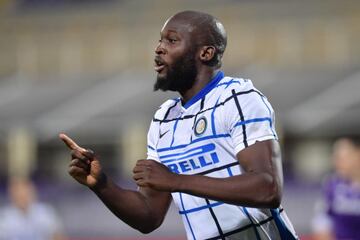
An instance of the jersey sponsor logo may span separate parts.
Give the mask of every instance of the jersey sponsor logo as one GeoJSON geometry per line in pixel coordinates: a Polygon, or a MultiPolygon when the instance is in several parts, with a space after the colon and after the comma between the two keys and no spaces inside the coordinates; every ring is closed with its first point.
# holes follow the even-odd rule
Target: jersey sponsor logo
{"type": "Polygon", "coordinates": [[[184,173],[195,170],[199,169],[215,164],[219,162],[219,159],[215,150],[215,144],[212,143],[193,148],[181,153],[170,154],[166,155],[160,156],[161,162],[167,166],[172,172],[177,173],[184,173]]]}
{"type": "Polygon", "coordinates": [[[207,121],[205,117],[201,117],[200,119],[196,121],[194,129],[195,135],[198,136],[202,135],[205,131],[207,127],[207,121]]]}

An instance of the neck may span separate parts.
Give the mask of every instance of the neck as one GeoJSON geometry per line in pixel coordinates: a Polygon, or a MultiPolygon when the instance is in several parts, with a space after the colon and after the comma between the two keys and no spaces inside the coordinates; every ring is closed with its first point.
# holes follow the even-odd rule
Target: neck
{"type": "Polygon", "coordinates": [[[190,100],[193,97],[207,85],[211,80],[218,72],[220,70],[215,70],[211,68],[207,68],[209,69],[201,69],[196,77],[194,85],[189,89],[183,92],[180,92],[180,96],[181,94],[183,104],[184,104],[190,100]]]}

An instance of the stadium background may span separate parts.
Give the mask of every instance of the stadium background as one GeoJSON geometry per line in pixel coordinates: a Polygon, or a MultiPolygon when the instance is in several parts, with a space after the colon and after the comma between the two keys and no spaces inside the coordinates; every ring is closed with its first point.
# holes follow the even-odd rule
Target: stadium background
{"type": "MultiPolygon", "coordinates": [[[[227,75],[251,78],[269,99],[277,114],[277,129],[282,143],[285,176],[284,205],[299,234],[307,237],[311,235],[310,221],[313,215],[314,203],[320,195],[321,179],[331,171],[330,153],[333,140],[343,135],[360,135],[360,2],[355,0],[318,0],[292,1],[280,0],[170,1],[154,0],[150,1],[110,0],[0,0],[0,207],[7,203],[6,184],[9,175],[33,176],[39,189],[40,199],[55,206],[64,223],[66,234],[72,239],[142,239],[146,237],[126,226],[115,218],[90,191],[76,183],[67,175],[68,151],[56,137],[59,132],[66,132],[84,146],[95,149],[99,153],[107,171],[120,183],[135,189],[131,176],[131,170],[135,160],[145,157],[146,143],[146,132],[154,111],[172,93],[153,93],[152,86],[154,82],[153,57],[162,24],[166,19],[177,11],[190,9],[206,11],[218,17],[226,27],[229,41],[223,68],[227,75]]],[[[180,218],[172,207],[162,227],[149,235],[148,239],[185,239],[185,233],[180,218]]]]}

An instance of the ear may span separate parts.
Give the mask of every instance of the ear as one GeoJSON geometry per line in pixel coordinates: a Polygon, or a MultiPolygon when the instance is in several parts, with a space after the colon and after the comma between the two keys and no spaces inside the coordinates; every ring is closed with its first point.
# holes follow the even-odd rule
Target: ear
{"type": "Polygon", "coordinates": [[[215,55],[215,52],[216,50],[214,46],[204,46],[201,48],[200,55],[200,60],[204,62],[208,62],[212,60],[215,55]]]}

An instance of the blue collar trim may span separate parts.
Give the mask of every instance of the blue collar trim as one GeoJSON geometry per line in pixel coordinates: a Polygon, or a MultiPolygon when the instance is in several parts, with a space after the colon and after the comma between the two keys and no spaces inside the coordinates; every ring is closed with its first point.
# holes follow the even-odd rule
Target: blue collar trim
{"type": "Polygon", "coordinates": [[[183,107],[186,109],[202,98],[213,89],[224,76],[224,72],[220,71],[219,71],[207,85],[202,89],[186,103],[183,107]]]}

